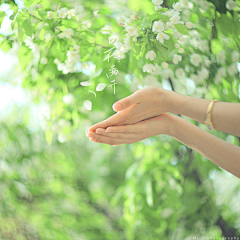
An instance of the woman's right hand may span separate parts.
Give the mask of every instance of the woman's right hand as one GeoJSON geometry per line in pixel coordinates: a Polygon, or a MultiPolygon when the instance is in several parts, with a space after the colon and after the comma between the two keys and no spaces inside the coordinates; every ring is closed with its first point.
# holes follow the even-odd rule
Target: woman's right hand
{"type": "Polygon", "coordinates": [[[173,98],[175,93],[171,91],[166,90],[152,86],[151,86],[138,90],[129,96],[120,100],[113,104],[114,110],[118,112],[107,119],[94,125],[90,127],[86,133],[90,131],[94,132],[98,128],[106,128],[111,126],[135,124],[136,123],[153,117],[158,116],[165,112],[169,112],[169,99],[173,98]]]}

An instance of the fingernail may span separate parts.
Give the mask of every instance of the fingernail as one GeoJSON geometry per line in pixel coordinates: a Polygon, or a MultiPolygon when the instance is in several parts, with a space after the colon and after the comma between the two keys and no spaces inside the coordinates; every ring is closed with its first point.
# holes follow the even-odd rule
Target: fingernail
{"type": "Polygon", "coordinates": [[[116,103],[115,105],[114,103],[114,109],[117,109],[115,108],[120,109],[121,108],[121,104],[120,103],[116,103]]]}

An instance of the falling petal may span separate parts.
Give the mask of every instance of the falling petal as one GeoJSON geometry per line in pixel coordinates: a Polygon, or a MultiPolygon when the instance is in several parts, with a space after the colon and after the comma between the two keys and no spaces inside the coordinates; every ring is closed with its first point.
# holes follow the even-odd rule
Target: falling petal
{"type": "Polygon", "coordinates": [[[93,83],[91,83],[87,81],[83,82],[80,82],[80,85],[85,86],[89,86],[93,83]]]}
{"type": "Polygon", "coordinates": [[[108,85],[104,83],[103,83],[99,83],[96,88],[96,91],[101,91],[108,85]]]}
{"type": "Polygon", "coordinates": [[[84,102],[84,106],[87,110],[91,110],[92,108],[92,102],[89,100],[85,100],[84,102]]]}

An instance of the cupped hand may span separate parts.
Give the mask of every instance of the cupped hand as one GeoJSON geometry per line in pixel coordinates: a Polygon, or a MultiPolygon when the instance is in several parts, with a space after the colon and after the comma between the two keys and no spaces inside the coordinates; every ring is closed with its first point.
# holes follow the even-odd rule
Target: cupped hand
{"type": "Polygon", "coordinates": [[[152,86],[151,86],[138,90],[129,96],[120,100],[113,104],[113,109],[118,112],[107,119],[94,125],[90,127],[86,133],[89,131],[94,132],[98,128],[106,128],[110,126],[114,126],[132,124],[157,116],[167,111],[167,106],[165,96],[168,91],[163,89],[152,86]]]}
{"type": "Polygon", "coordinates": [[[106,133],[104,128],[100,128],[96,129],[96,132],[89,132],[86,134],[92,142],[93,141],[110,145],[131,144],[140,141],[149,137],[155,136],[161,134],[165,134],[169,135],[169,130],[171,115],[166,113],[151,118],[146,120],[141,121],[137,123],[128,125],[120,126],[114,126],[108,127],[106,133]]]}

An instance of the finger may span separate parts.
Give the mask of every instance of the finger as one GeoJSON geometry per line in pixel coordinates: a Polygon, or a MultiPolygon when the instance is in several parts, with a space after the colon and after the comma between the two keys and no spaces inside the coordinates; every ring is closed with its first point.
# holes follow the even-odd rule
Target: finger
{"type": "Polygon", "coordinates": [[[95,134],[89,139],[95,141],[99,143],[103,143],[111,145],[121,144],[125,144],[126,143],[131,144],[132,142],[132,140],[130,139],[118,138],[114,138],[106,136],[105,136],[98,134],[93,133],[91,134],[95,134]]]}
{"type": "Polygon", "coordinates": [[[112,126],[108,127],[105,129],[101,128],[97,128],[95,132],[98,133],[102,134],[109,133],[126,133],[124,134],[130,133],[134,133],[135,131],[135,126],[133,125],[124,125],[122,126],[112,126]]]}
{"type": "Polygon", "coordinates": [[[115,103],[114,103],[112,107],[114,111],[118,111],[117,112],[125,109],[133,105],[134,104],[138,104],[140,102],[139,99],[136,94],[135,95],[134,93],[129,96],[120,100],[115,103]]]}
{"type": "Polygon", "coordinates": [[[125,121],[126,114],[122,112],[118,112],[107,119],[92,126],[88,129],[88,131],[92,131],[93,132],[98,128],[107,128],[108,126],[112,126],[118,124],[119,124],[125,121]]]}
{"type": "Polygon", "coordinates": [[[101,135],[103,136],[107,136],[112,138],[127,139],[136,139],[136,134],[132,133],[111,133],[105,132],[99,133],[99,130],[98,133],[96,133],[92,132],[88,134],[88,137],[93,137],[101,135]]]}

